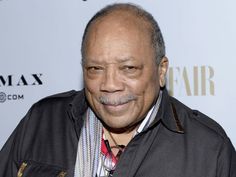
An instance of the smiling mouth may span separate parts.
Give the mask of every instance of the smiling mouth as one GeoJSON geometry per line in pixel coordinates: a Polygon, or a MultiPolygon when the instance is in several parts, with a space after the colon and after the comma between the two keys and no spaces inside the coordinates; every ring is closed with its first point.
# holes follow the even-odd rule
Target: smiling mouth
{"type": "Polygon", "coordinates": [[[127,110],[128,105],[130,102],[131,101],[123,103],[117,104],[103,104],[104,107],[107,111],[112,113],[113,112],[122,112],[126,110],[127,110]]]}
{"type": "Polygon", "coordinates": [[[116,107],[117,106],[121,106],[130,102],[131,101],[128,101],[124,102],[120,102],[106,103],[102,103],[103,105],[108,106],[112,106],[116,107]]]}

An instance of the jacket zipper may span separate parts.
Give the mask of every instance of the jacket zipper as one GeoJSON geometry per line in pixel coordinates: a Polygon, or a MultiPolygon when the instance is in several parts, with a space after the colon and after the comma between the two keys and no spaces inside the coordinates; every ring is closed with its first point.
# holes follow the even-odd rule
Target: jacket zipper
{"type": "Polygon", "coordinates": [[[27,165],[27,163],[23,162],[21,165],[17,174],[17,177],[22,177],[23,175],[23,173],[27,165]]]}
{"type": "Polygon", "coordinates": [[[67,173],[63,171],[62,172],[61,171],[57,177],[65,177],[67,173]]]}

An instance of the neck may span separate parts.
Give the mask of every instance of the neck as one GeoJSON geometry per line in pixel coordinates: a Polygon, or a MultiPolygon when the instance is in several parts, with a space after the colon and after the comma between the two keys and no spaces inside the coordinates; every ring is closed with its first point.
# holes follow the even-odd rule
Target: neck
{"type": "Polygon", "coordinates": [[[104,132],[106,139],[108,139],[109,142],[111,146],[123,145],[125,146],[130,142],[133,137],[136,130],[136,129],[131,130],[133,131],[127,131],[120,133],[122,132],[114,132],[107,130],[109,129],[104,128],[104,132]]]}

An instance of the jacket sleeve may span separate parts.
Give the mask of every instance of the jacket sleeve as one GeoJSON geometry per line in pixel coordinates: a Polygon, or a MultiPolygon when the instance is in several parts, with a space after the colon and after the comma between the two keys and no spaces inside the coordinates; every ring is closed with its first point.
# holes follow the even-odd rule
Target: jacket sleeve
{"type": "Polygon", "coordinates": [[[223,144],[222,142],[221,149],[218,155],[217,170],[217,177],[236,177],[236,152],[232,144],[228,138],[227,138],[223,144]]]}
{"type": "Polygon", "coordinates": [[[3,147],[0,152],[0,177],[16,177],[16,175],[18,170],[17,159],[19,154],[20,140],[22,132],[22,130],[25,119],[22,119],[20,123],[19,123],[17,127],[13,132],[3,147]]]}

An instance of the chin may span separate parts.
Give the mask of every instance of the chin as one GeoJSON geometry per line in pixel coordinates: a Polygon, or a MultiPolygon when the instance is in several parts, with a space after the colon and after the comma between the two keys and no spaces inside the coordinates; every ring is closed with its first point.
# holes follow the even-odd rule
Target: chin
{"type": "Polygon", "coordinates": [[[128,123],[128,121],[125,125],[124,122],[120,122],[120,123],[116,121],[117,122],[105,121],[102,120],[103,124],[104,127],[111,132],[117,133],[121,133],[133,131],[139,124],[139,122],[135,123],[131,124],[133,123],[128,123]]]}

